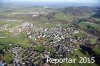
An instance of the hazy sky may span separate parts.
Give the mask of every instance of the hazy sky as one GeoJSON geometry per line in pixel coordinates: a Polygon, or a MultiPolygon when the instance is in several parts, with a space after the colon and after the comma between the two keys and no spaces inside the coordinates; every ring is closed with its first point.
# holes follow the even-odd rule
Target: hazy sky
{"type": "Polygon", "coordinates": [[[15,1],[20,2],[65,2],[70,3],[68,2],[75,3],[98,3],[100,0],[1,0],[1,2],[17,2],[15,1]]]}

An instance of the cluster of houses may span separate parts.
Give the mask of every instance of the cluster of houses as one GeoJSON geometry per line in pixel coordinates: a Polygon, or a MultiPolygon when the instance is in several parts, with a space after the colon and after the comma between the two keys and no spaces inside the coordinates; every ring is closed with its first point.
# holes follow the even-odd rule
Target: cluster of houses
{"type": "Polygon", "coordinates": [[[25,22],[18,26],[13,28],[8,28],[9,32],[11,32],[15,35],[19,34],[20,32],[24,32],[28,35],[26,36],[34,41],[32,42],[34,43],[30,44],[29,48],[26,48],[26,49],[19,46],[17,47],[13,47],[12,51],[14,55],[14,61],[13,61],[15,65],[18,64],[16,65],[24,66],[24,65],[28,66],[37,65],[41,63],[41,64],[45,62],[46,56],[53,57],[53,58],[57,57],[61,58],[59,57],[63,58],[66,57],[70,54],[73,54],[73,51],[76,50],[77,50],[77,45],[80,41],[82,43],[87,38],[75,37],[74,34],[80,33],[80,29],[77,28],[72,26],[67,28],[60,27],[44,28],[40,28],[36,26],[31,23],[27,22],[25,22]],[[34,50],[32,46],[38,45],[39,44],[40,44],[47,48],[48,48],[53,51],[48,51],[46,48],[45,50],[41,52],[34,50]],[[38,41],[36,40],[40,40],[38,39],[42,40],[42,44],[40,41],[38,41]],[[46,38],[46,40],[44,40],[42,39],[46,38]]]}
{"type": "Polygon", "coordinates": [[[5,25],[0,25],[0,31],[2,31],[7,30],[7,29],[10,24],[3,24],[5,25]]]}
{"type": "Polygon", "coordinates": [[[30,22],[26,22],[24,23],[23,23],[17,26],[13,27],[9,27],[10,25],[11,24],[7,24],[0,26],[0,31],[2,31],[6,30],[10,32],[14,35],[17,35],[21,32],[26,32],[27,33],[31,31],[31,30],[35,31],[36,30],[37,32],[38,27],[37,27],[31,23],[30,22]]]}
{"type": "MultiPolygon", "coordinates": [[[[30,66],[31,65],[37,65],[41,63],[41,64],[46,61],[43,60],[47,57],[45,56],[47,56],[55,58],[56,57],[62,58],[66,57],[70,54],[73,54],[73,51],[76,50],[77,50],[77,46],[78,42],[84,42],[84,40],[85,38],[78,37],[74,37],[74,33],[75,34],[80,32],[80,29],[73,27],[66,28],[58,27],[54,27],[52,28],[47,28],[36,31],[35,32],[36,33],[27,32],[26,30],[28,37],[28,38],[33,39],[34,39],[32,44],[30,44],[30,47],[26,49],[25,48],[17,47],[17,50],[16,48],[16,47],[13,48],[13,52],[15,55],[14,59],[15,59],[14,61],[19,64],[24,65],[30,66]],[[42,52],[41,52],[34,50],[32,46],[36,45],[40,44],[39,43],[47,48],[49,48],[53,50],[53,52],[49,51],[46,49],[42,52]],[[46,42],[45,39],[42,43],[36,40],[40,39],[41,38],[46,38],[47,40],[46,42]],[[20,51],[17,51],[19,50],[20,48],[20,51]]],[[[23,26],[27,25],[28,27],[33,27],[33,25],[32,25],[28,23],[23,23],[25,24],[20,25],[22,28],[23,30],[24,28],[26,29],[28,28],[23,26]],[[29,24],[29,26],[28,25],[29,24]]],[[[32,30],[34,31],[34,29],[32,30]]]]}

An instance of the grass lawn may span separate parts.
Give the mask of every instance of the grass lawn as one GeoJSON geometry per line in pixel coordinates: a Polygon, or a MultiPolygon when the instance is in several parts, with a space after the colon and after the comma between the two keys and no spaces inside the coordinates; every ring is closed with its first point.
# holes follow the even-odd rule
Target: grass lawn
{"type": "Polygon", "coordinates": [[[40,45],[37,45],[33,46],[33,49],[40,52],[42,52],[47,48],[45,46],[38,44],[40,45]]]}
{"type": "Polygon", "coordinates": [[[95,48],[94,50],[96,54],[100,55],[100,48],[95,48]]]}
{"type": "Polygon", "coordinates": [[[73,35],[81,38],[84,38],[85,36],[83,33],[79,32],[80,33],[76,33],[73,35]]]}
{"type": "Polygon", "coordinates": [[[72,15],[67,15],[63,13],[59,12],[61,13],[57,13],[55,16],[55,18],[60,19],[61,19],[65,20],[70,21],[74,19],[74,16],[72,15]]]}
{"type": "Polygon", "coordinates": [[[96,29],[100,28],[100,25],[94,23],[88,22],[83,22],[85,21],[79,23],[79,25],[83,28],[88,29],[88,26],[90,26],[89,30],[91,28],[96,29]]]}
{"type": "Polygon", "coordinates": [[[9,62],[9,64],[13,62],[13,53],[12,52],[8,52],[8,53],[4,55],[4,59],[8,64],[9,62]]]}
{"type": "Polygon", "coordinates": [[[97,39],[95,38],[90,38],[89,42],[91,43],[89,44],[96,44],[97,43],[97,39]]]}

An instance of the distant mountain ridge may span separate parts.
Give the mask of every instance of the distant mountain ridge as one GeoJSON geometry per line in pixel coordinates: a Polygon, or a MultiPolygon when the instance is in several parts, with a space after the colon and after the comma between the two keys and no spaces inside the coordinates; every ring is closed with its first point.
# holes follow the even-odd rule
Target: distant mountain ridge
{"type": "Polygon", "coordinates": [[[8,0],[8,2],[0,2],[0,7],[11,7],[12,5],[13,9],[15,7],[25,7],[38,6],[42,6],[46,7],[44,6],[49,7],[63,7],[76,6],[100,6],[98,2],[97,4],[91,3],[71,3],[57,2],[58,3],[54,2],[24,2],[26,3],[22,2],[24,3],[20,2],[22,3],[16,2],[11,2],[11,4],[8,0]]]}
{"type": "Polygon", "coordinates": [[[91,14],[93,10],[92,8],[84,6],[77,7],[71,6],[73,7],[67,7],[61,10],[62,13],[69,14],[76,16],[83,16],[89,14],[91,14]]]}

